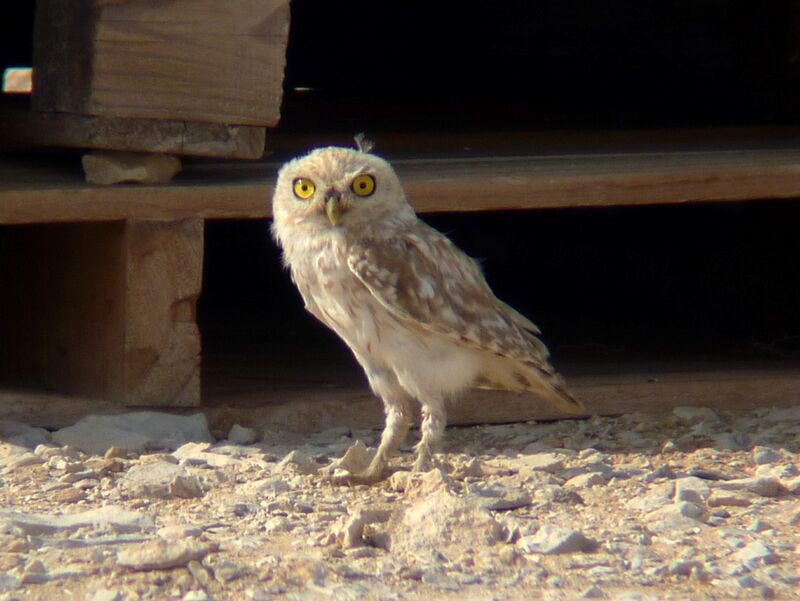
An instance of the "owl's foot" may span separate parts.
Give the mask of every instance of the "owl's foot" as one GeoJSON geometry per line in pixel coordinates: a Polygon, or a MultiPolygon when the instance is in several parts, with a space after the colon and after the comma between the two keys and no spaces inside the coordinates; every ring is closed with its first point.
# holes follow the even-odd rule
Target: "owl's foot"
{"type": "Polygon", "coordinates": [[[381,467],[380,469],[372,469],[368,468],[360,472],[350,473],[344,473],[336,474],[332,479],[333,484],[341,486],[368,485],[375,484],[387,478],[389,473],[381,467]]]}

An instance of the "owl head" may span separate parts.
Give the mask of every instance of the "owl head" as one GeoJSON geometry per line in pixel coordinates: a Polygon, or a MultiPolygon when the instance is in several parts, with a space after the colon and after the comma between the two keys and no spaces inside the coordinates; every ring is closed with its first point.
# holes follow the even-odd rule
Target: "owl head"
{"type": "Polygon", "coordinates": [[[339,147],[329,147],[315,150],[308,154],[285,164],[279,172],[273,200],[273,215],[277,229],[284,224],[313,230],[326,229],[354,232],[368,230],[371,224],[386,223],[387,219],[404,220],[413,218],[415,214],[406,200],[400,183],[393,169],[385,160],[363,151],[339,147]]]}

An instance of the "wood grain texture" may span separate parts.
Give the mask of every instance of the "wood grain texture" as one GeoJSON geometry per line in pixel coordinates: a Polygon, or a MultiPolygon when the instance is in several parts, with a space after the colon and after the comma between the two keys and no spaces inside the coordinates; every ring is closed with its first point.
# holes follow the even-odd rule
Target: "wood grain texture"
{"type": "Polygon", "coordinates": [[[0,381],[7,386],[30,386],[130,404],[190,406],[200,403],[200,338],[193,309],[201,288],[203,222],[191,220],[176,223],[131,222],[52,224],[0,229],[0,350],[0,381]]]}
{"type": "Polygon", "coordinates": [[[162,153],[223,158],[258,159],[263,156],[265,143],[265,128],[259,127],[221,124],[192,121],[175,121],[155,119],[92,116],[69,113],[42,113],[23,111],[0,114],[0,146],[16,151],[39,147],[76,148],[162,153]]]}
{"type": "MultiPolygon", "coordinates": [[[[636,412],[665,413],[679,406],[704,406],[719,411],[743,411],[776,406],[795,406],[798,402],[796,391],[800,389],[800,366],[792,364],[755,367],[720,364],[688,370],[665,371],[663,366],[650,370],[634,365],[620,365],[614,374],[569,377],[570,387],[585,401],[589,414],[612,415],[636,412]]],[[[256,428],[304,435],[334,427],[369,428],[380,429],[384,425],[380,401],[364,386],[353,385],[340,387],[301,385],[290,387],[256,386],[249,380],[247,386],[206,389],[201,410],[208,415],[212,428],[225,433],[233,422],[256,428]]],[[[78,395],[70,396],[33,390],[6,388],[0,387],[0,419],[10,419],[50,428],[64,427],[91,413],[117,413],[126,409],[122,405],[78,395]]],[[[449,425],[467,425],[553,419],[559,417],[544,403],[533,397],[501,393],[477,392],[449,410],[449,425]]],[[[170,412],[181,412],[180,408],[169,408],[170,412]]]]}
{"type": "Polygon", "coordinates": [[[289,0],[127,0],[123,2],[103,0],[43,0],[37,3],[34,107],[41,111],[63,111],[92,115],[199,121],[240,125],[273,126],[279,119],[289,22],[289,0]]]}
{"type": "MultiPolygon", "coordinates": [[[[491,158],[479,159],[427,159],[394,161],[409,200],[419,212],[537,209],[544,208],[614,206],[793,198],[800,198],[800,150],[790,149],[751,150],[491,158]]],[[[0,162],[0,223],[15,223],[112,220],[119,219],[268,218],[277,163],[225,164],[206,163],[184,164],[184,171],[171,185],[106,188],[94,188],[82,182],[79,172],[63,165],[45,167],[6,160],[0,162]]]]}

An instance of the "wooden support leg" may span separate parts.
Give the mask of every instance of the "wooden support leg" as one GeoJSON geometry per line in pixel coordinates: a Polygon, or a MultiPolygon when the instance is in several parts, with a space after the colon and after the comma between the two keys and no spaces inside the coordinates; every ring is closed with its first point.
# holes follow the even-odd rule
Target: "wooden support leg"
{"type": "Polygon", "coordinates": [[[195,319],[195,304],[201,288],[203,241],[203,222],[197,219],[177,222],[136,221],[105,223],[21,226],[0,228],[0,381],[7,386],[32,386],[140,405],[189,406],[200,404],[200,338],[195,319]]]}

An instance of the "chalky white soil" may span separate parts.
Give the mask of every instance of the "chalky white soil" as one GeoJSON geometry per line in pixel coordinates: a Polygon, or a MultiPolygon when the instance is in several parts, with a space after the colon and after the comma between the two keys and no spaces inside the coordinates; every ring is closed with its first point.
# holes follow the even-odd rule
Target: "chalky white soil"
{"type": "Polygon", "coordinates": [[[235,427],[228,440],[212,441],[202,416],[180,417],[149,413],[91,420],[53,434],[14,423],[0,423],[0,599],[121,601],[173,599],[187,601],[215,600],[590,599],[800,599],[800,407],[720,415],[706,409],[681,408],[670,414],[449,429],[440,469],[421,475],[406,471],[413,460],[408,447],[395,462],[393,477],[373,487],[339,485],[342,466],[357,467],[365,458],[378,432],[329,431],[303,440],[269,433],[253,445],[254,432],[235,427]]]}

